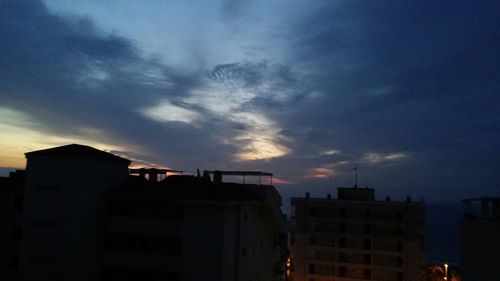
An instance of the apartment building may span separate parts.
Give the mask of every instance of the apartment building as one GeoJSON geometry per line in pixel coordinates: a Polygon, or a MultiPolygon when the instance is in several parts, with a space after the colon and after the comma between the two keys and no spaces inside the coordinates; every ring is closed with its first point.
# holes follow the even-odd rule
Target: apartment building
{"type": "Polygon", "coordinates": [[[0,280],[16,280],[19,267],[19,254],[20,242],[22,238],[21,213],[23,208],[25,172],[19,170],[10,173],[8,177],[0,177],[0,280]]]}
{"type": "MultiPolygon", "coordinates": [[[[171,175],[160,181],[155,180],[157,170],[145,170],[143,174],[153,171],[153,177],[149,173],[149,180],[139,177],[133,178],[126,184],[108,193],[107,198],[106,248],[103,261],[105,281],[126,280],[131,276],[142,277],[134,280],[266,280],[283,280],[286,248],[285,219],[280,209],[281,197],[273,186],[266,185],[226,183],[222,179],[223,171],[205,172],[203,177],[199,176],[171,175]],[[208,175],[213,172],[213,181],[208,175]]],[[[231,175],[256,176],[267,175],[259,172],[230,172],[231,175]]]]}
{"type": "Polygon", "coordinates": [[[463,200],[465,209],[464,216],[461,223],[460,240],[460,268],[464,281],[494,281],[499,280],[499,276],[498,271],[500,267],[500,197],[482,197],[484,198],[468,199],[463,200]]]}
{"type": "Polygon", "coordinates": [[[292,212],[291,257],[292,267],[291,280],[298,281],[319,281],[334,280],[343,281],[366,280],[389,281],[422,281],[424,274],[425,208],[422,202],[412,202],[410,198],[403,202],[392,201],[387,197],[385,201],[376,201],[374,188],[337,188],[337,199],[332,199],[330,195],[325,198],[311,198],[307,192],[305,198],[291,198],[292,212]]]}
{"type": "Polygon", "coordinates": [[[51,281],[118,280],[122,281],[187,280],[279,280],[283,279],[286,254],[286,239],[285,218],[281,210],[281,196],[271,184],[241,184],[225,182],[223,176],[259,177],[273,177],[270,173],[256,172],[206,171],[203,176],[167,175],[172,170],[150,169],[130,170],[129,160],[88,146],[74,144],[26,153],[27,163],[24,181],[18,181],[19,188],[13,192],[12,179],[0,178],[0,267],[9,273],[0,273],[0,280],[51,281]]]}

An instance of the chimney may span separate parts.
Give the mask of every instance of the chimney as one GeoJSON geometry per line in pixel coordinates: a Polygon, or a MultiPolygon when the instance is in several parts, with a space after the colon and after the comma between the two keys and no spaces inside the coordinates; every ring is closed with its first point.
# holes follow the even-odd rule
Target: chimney
{"type": "Polygon", "coordinates": [[[390,196],[386,196],[385,199],[386,202],[390,202],[391,200],[390,196]]]}
{"type": "Polygon", "coordinates": [[[327,194],[327,199],[332,199],[331,196],[331,194],[327,194]]]}
{"type": "Polygon", "coordinates": [[[309,199],[310,197],[310,193],[308,192],[305,193],[306,199],[309,199]]]}
{"type": "Polygon", "coordinates": [[[407,196],[406,198],[406,202],[409,203],[413,202],[412,201],[411,196],[407,196]]]}

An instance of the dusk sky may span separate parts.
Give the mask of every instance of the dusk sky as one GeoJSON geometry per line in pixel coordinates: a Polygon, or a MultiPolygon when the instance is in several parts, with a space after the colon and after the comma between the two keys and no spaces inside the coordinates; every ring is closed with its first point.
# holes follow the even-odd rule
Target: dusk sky
{"type": "Polygon", "coordinates": [[[218,1],[28,0],[0,0],[0,166],[3,172],[25,166],[24,152],[73,143],[90,145],[134,160],[133,165],[167,167],[195,173],[199,170],[261,170],[275,173],[275,184],[285,197],[310,191],[313,197],[335,192],[333,187],[354,185],[354,167],[359,167],[359,184],[377,188],[378,198],[388,195],[401,199],[409,195],[429,201],[457,202],[465,197],[500,196],[500,8],[499,1],[319,1],[218,1]]]}

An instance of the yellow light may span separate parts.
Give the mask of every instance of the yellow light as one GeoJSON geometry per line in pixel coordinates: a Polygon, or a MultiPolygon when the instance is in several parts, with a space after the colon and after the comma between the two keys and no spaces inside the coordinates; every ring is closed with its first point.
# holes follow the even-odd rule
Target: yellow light
{"type": "Polygon", "coordinates": [[[448,273],[447,275],[448,269],[448,264],[445,263],[444,265],[445,269],[445,273],[444,280],[447,280],[448,273]]]}

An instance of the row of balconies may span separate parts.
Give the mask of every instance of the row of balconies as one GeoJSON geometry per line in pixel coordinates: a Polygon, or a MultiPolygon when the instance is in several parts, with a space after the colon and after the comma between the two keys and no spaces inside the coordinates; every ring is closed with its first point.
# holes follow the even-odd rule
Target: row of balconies
{"type": "Polygon", "coordinates": [[[347,248],[352,249],[371,250],[388,251],[399,252],[403,252],[403,243],[401,240],[393,239],[373,239],[369,238],[349,237],[340,236],[322,235],[308,235],[308,246],[324,246],[332,248],[347,248]]]}
{"type": "Polygon", "coordinates": [[[312,232],[321,232],[342,234],[363,235],[386,236],[393,236],[400,237],[404,236],[404,232],[403,227],[396,225],[388,225],[366,224],[356,224],[340,222],[311,222],[309,225],[309,230],[312,232]]]}

